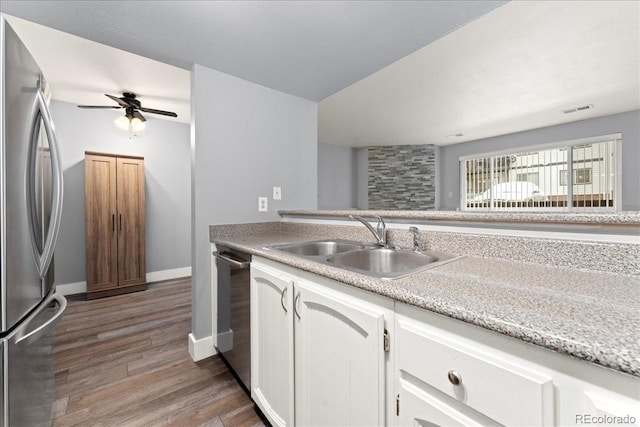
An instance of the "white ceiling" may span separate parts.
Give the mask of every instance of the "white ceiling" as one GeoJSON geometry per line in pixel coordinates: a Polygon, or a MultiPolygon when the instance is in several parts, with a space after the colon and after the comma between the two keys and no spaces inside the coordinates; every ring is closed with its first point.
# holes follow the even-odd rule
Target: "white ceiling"
{"type": "Polygon", "coordinates": [[[1,1],[0,11],[32,22],[8,18],[41,65],[57,99],[73,103],[110,105],[103,93],[137,92],[146,107],[176,111],[179,121],[189,122],[189,69],[194,62],[276,89],[312,100],[319,100],[319,137],[322,142],[351,146],[434,143],[444,145],[640,108],[640,2],[553,1],[505,2],[461,1],[227,2],[217,1],[1,1]],[[593,103],[594,109],[566,116],[561,110],[593,103]],[[445,138],[463,132],[463,138],[445,138]],[[36,22],[68,33],[31,23],[36,22]]]}
{"type": "Polygon", "coordinates": [[[507,4],[324,100],[319,105],[319,139],[323,142],[351,146],[418,144],[446,145],[628,111],[640,109],[640,1],[585,1],[517,1],[507,4]],[[591,104],[594,109],[566,114],[565,110],[591,104]],[[447,137],[461,133],[463,137],[447,137]]]}

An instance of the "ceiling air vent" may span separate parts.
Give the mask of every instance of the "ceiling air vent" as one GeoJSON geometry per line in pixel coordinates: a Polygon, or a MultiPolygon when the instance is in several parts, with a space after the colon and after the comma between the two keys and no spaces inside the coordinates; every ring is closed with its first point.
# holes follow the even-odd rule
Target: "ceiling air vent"
{"type": "Polygon", "coordinates": [[[574,113],[576,112],[588,110],[593,108],[593,104],[590,104],[586,105],[570,109],[564,111],[565,114],[574,113]]]}

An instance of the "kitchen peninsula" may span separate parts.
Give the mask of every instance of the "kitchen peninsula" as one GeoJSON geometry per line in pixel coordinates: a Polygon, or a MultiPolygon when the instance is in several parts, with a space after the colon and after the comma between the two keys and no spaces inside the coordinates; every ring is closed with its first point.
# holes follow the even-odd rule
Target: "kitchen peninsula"
{"type": "Polygon", "coordinates": [[[455,416],[470,416],[469,407],[482,414],[476,421],[513,424],[518,418],[510,418],[477,396],[490,391],[509,394],[514,391],[502,388],[477,390],[473,374],[462,373],[467,395],[461,395],[453,372],[445,386],[425,373],[421,376],[410,368],[411,360],[402,357],[401,346],[422,348],[418,338],[426,340],[424,351],[439,351],[442,357],[460,361],[471,360],[471,366],[493,366],[471,372],[488,372],[495,368],[507,376],[502,380],[537,378],[533,383],[525,382],[539,398],[539,407],[529,409],[541,415],[540,424],[576,424],[575,416],[580,410],[606,414],[620,414],[620,408],[637,407],[640,378],[640,347],[637,330],[640,319],[640,216],[637,212],[602,214],[500,214],[487,219],[486,214],[455,212],[357,212],[364,217],[382,214],[388,224],[387,241],[405,248],[411,248],[410,224],[420,227],[422,247],[465,256],[455,261],[396,280],[378,279],[273,249],[268,246],[286,243],[335,239],[371,243],[371,233],[360,224],[343,222],[348,212],[285,211],[281,222],[210,226],[211,243],[237,248],[252,254],[258,267],[291,278],[293,285],[314,280],[348,293],[355,290],[391,301],[392,313],[386,312],[384,329],[391,331],[391,353],[397,355],[385,364],[386,387],[382,404],[387,423],[392,422],[392,403],[396,397],[407,395],[418,382],[404,388],[405,375],[414,376],[441,391],[423,394],[427,400],[444,391],[452,407],[464,403],[455,416]],[[522,231],[512,221],[524,219],[535,229],[522,231]],[[569,398],[563,390],[573,390],[574,398],[569,398]],[[630,406],[609,405],[605,402],[626,403],[630,406]],[[546,230],[535,230],[542,223],[546,230]],[[462,226],[455,232],[455,222],[462,226]],[[479,227],[469,227],[475,221],[479,227]]]}

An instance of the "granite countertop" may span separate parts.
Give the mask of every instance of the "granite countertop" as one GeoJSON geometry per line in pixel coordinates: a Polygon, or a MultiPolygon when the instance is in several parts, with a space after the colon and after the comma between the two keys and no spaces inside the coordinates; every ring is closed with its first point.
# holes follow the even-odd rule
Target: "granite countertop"
{"type": "Polygon", "coordinates": [[[269,245],[324,239],[316,235],[283,232],[281,228],[250,228],[238,233],[243,227],[233,226],[231,231],[221,226],[211,226],[211,241],[279,262],[406,303],[457,319],[565,354],[629,374],[640,377],[640,277],[633,275],[595,272],[512,261],[503,259],[468,256],[414,275],[389,281],[375,278],[319,263],[292,254],[264,248],[269,245]]]}
{"type": "Polygon", "coordinates": [[[605,212],[601,213],[589,212],[503,212],[463,211],[438,211],[434,210],[424,211],[396,210],[282,210],[277,212],[283,217],[340,218],[347,218],[349,214],[356,214],[367,217],[381,216],[386,219],[405,220],[444,221],[505,223],[569,224],[616,225],[640,225],[640,211],[605,212]]]}

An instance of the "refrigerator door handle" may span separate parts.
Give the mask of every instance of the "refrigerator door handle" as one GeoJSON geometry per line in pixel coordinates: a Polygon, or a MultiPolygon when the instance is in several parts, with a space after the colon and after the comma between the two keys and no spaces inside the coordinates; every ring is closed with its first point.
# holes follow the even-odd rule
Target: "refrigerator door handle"
{"type": "MultiPolygon", "coordinates": [[[[41,254],[36,243],[36,229],[37,225],[33,217],[29,215],[32,243],[32,247],[37,268],[41,278],[45,277],[54,254],[62,216],[63,192],[63,171],[58,142],[53,122],[41,88],[37,88],[31,119],[30,150],[33,156],[37,155],[37,150],[41,117],[42,119],[50,148],[52,168],[52,210],[47,233],[42,246],[41,254]]],[[[31,186],[35,185],[34,178],[35,171],[31,168],[27,168],[29,175],[27,181],[31,186]]],[[[31,205],[36,201],[31,199],[38,196],[35,191],[31,190],[27,193],[33,195],[28,201],[31,205]]]]}
{"type": "Polygon", "coordinates": [[[61,318],[67,306],[67,301],[65,297],[57,293],[53,293],[44,302],[39,310],[31,315],[25,322],[24,329],[26,330],[28,326],[39,313],[48,307],[51,302],[55,301],[58,305],[58,311],[46,322],[24,336],[20,332],[13,336],[13,340],[18,349],[22,349],[37,341],[44,335],[53,329],[61,318]]]}

